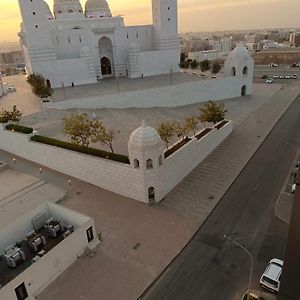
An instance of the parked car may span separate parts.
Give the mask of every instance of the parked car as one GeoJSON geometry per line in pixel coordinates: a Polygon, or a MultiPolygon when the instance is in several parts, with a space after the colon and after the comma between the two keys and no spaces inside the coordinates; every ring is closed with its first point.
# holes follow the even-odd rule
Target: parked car
{"type": "Polygon", "coordinates": [[[12,84],[4,83],[3,84],[3,90],[8,93],[16,91],[16,89],[12,84]]]}
{"type": "Polygon", "coordinates": [[[267,79],[269,77],[265,74],[261,76],[261,79],[267,79]]]}
{"type": "Polygon", "coordinates": [[[291,188],[291,193],[294,194],[296,190],[296,183],[294,183],[291,188]]]}
{"type": "Polygon", "coordinates": [[[285,79],[291,79],[293,77],[289,74],[287,74],[286,76],[285,74],[285,79]]]}
{"type": "Polygon", "coordinates": [[[270,63],[270,67],[278,67],[278,65],[274,63],[270,63]]]}
{"type": "Polygon", "coordinates": [[[282,74],[278,77],[281,79],[284,79],[285,78],[284,74],[282,74]]]}
{"type": "Polygon", "coordinates": [[[264,288],[269,290],[273,292],[279,292],[280,286],[280,279],[282,271],[283,265],[283,261],[275,258],[271,260],[270,261],[260,279],[260,285],[264,288]]]}
{"type": "Polygon", "coordinates": [[[279,76],[280,75],[276,74],[272,77],[275,79],[279,79],[279,76]]]}
{"type": "Polygon", "coordinates": [[[297,75],[295,74],[293,74],[292,77],[292,79],[297,79],[297,75]]]}
{"type": "Polygon", "coordinates": [[[273,79],[270,78],[266,80],[266,83],[270,84],[273,83],[273,79]]]}
{"type": "Polygon", "coordinates": [[[41,102],[43,103],[52,102],[52,99],[48,97],[43,97],[45,98],[41,98],[41,102]]]}

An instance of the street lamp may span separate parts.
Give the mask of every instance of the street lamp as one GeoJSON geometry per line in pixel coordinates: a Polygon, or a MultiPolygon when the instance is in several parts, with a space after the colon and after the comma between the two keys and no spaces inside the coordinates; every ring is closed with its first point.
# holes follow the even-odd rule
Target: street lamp
{"type": "Polygon", "coordinates": [[[285,74],[286,60],[286,56],[282,57],[284,58],[284,64],[283,75],[282,73],[283,77],[282,75],[281,89],[283,89],[284,80],[285,78],[285,74]]]}
{"type": "Polygon", "coordinates": [[[171,65],[170,68],[170,85],[173,85],[173,65],[171,65]]]}
{"type": "Polygon", "coordinates": [[[248,292],[247,299],[250,300],[250,291],[252,278],[253,266],[253,258],[251,254],[248,249],[247,249],[236,241],[232,239],[227,235],[225,233],[224,237],[225,239],[230,241],[234,243],[235,245],[239,247],[246,252],[250,259],[251,263],[249,278],[248,285],[247,294],[248,292]]]}

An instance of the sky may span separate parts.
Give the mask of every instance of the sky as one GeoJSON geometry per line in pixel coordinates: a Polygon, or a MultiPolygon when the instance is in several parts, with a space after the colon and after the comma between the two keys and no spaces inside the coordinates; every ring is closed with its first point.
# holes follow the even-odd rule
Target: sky
{"type": "MultiPolygon", "coordinates": [[[[247,29],[295,27],[300,27],[300,19],[299,15],[300,9],[300,0],[178,0],[179,8],[179,32],[215,31],[247,29]]],[[[108,0],[113,15],[124,15],[126,25],[132,25],[147,24],[151,23],[151,0],[108,0]]],[[[17,0],[0,0],[0,42],[7,41],[18,41],[17,34],[21,20],[17,0]]],[[[52,10],[53,0],[46,0],[52,10]]],[[[82,6],[87,0],[81,0],[82,6]]]]}

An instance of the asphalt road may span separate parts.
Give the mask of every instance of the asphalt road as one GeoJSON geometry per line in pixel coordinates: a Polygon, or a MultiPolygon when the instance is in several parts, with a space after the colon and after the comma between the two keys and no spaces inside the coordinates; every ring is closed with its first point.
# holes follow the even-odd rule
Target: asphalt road
{"type": "Polygon", "coordinates": [[[250,267],[250,260],[246,253],[231,242],[222,238],[226,234],[248,248],[254,259],[254,269],[251,288],[256,289],[261,289],[259,285],[259,278],[269,260],[273,258],[283,258],[287,236],[288,226],[274,217],[274,206],[278,196],[290,172],[292,163],[296,156],[296,147],[292,147],[300,137],[300,120],[299,116],[300,108],[300,97],[298,97],[274,128],[231,187],[224,196],[217,207],[206,221],[192,240],[151,288],[145,294],[141,299],[154,300],[174,300],[178,299],[199,300],[231,300],[242,294],[247,287],[250,267]]]}

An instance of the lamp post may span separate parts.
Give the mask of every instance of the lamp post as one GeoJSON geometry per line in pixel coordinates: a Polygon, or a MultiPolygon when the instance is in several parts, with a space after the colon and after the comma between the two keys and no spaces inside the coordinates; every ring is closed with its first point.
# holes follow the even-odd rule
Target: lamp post
{"type": "Polygon", "coordinates": [[[170,85],[173,85],[173,67],[171,64],[170,69],[170,85]]]}
{"type": "Polygon", "coordinates": [[[285,77],[285,73],[286,61],[286,56],[282,57],[284,58],[283,74],[281,75],[283,75],[281,83],[281,89],[283,89],[284,81],[285,77]]]}
{"type": "Polygon", "coordinates": [[[251,263],[250,271],[249,276],[248,287],[247,291],[248,295],[247,294],[247,299],[250,300],[250,293],[252,277],[253,269],[253,258],[251,254],[248,249],[247,249],[236,241],[230,238],[229,236],[225,235],[224,236],[225,239],[230,241],[240,248],[246,252],[250,259],[251,263]]]}

